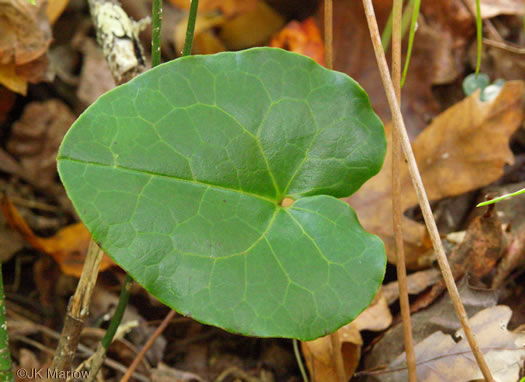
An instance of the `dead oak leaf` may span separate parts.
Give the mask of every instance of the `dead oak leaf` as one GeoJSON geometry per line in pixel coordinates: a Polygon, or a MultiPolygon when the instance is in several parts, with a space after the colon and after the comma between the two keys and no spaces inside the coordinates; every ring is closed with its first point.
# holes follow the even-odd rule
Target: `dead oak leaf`
{"type": "MultiPolygon", "coordinates": [[[[513,154],[509,147],[509,138],[519,127],[523,119],[522,103],[524,88],[523,81],[512,81],[505,84],[498,96],[491,101],[485,102],[481,101],[477,92],[443,112],[413,141],[412,146],[429,200],[436,200],[465,193],[489,184],[502,176],[504,164],[513,162],[513,154]]],[[[391,152],[388,144],[386,158],[381,172],[369,181],[354,195],[346,199],[356,210],[365,229],[380,236],[385,244],[389,261],[395,263],[391,207],[391,152]]],[[[407,264],[411,268],[420,268],[426,265],[420,262],[424,254],[432,249],[425,226],[403,216],[403,231],[407,264]]],[[[413,189],[406,165],[400,171],[402,190],[402,210],[417,205],[417,197],[413,189]]],[[[386,124],[385,129],[389,140],[391,126],[386,124]]]]}
{"type": "MultiPolygon", "coordinates": [[[[525,334],[507,331],[507,325],[512,315],[510,307],[499,305],[483,310],[472,317],[470,321],[474,334],[496,381],[518,381],[520,373],[520,368],[525,358],[525,334]]],[[[440,331],[434,333],[415,346],[418,382],[465,382],[484,379],[461,329],[455,335],[461,339],[458,343],[450,336],[440,331]]],[[[389,377],[377,377],[381,381],[406,381],[408,377],[405,369],[389,377]]],[[[403,353],[389,365],[387,369],[395,369],[404,366],[405,354],[403,353]]]]}

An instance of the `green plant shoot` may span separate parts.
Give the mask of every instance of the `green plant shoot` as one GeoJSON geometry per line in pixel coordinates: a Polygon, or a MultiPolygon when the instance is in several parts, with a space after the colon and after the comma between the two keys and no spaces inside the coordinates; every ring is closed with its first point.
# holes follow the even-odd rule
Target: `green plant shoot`
{"type": "Polygon", "coordinates": [[[493,204],[512,197],[525,193],[525,188],[518,191],[501,196],[487,201],[477,204],[476,207],[479,207],[488,205],[493,204]]]}

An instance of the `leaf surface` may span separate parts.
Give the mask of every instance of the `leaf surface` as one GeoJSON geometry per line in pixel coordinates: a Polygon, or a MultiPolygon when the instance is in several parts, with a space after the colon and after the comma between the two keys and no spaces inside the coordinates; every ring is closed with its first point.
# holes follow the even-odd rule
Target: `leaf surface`
{"type": "Polygon", "coordinates": [[[180,312],[201,321],[243,334],[313,339],[334,330],[355,318],[372,300],[383,278],[385,265],[384,247],[380,239],[363,231],[352,208],[336,198],[350,195],[381,168],[385,152],[385,139],[382,124],[371,109],[367,95],[356,82],[343,74],[327,70],[306,57],[273,48],[258,48],[241,52],[183,58],[157,67],[104,95],[82,114],[63,140],[58,159],[60,176],[80,216],[95,239],[110,256],[158,299],[180,312]],[[296,200],[289,208],[279,205],[285,197],[296,200]]]}

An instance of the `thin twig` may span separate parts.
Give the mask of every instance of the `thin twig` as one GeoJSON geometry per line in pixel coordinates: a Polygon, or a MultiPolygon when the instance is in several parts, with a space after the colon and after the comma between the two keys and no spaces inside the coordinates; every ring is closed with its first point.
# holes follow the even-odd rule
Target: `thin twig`
{"type": "Polygon", "coordinates": [[[177,311],[171,310],[144,346],[129,367],[127,371],[120,381],[121,382],[128,382],[134,371],[142,360],[148,350],[149,350],[156,340],[162,333],[175,315],[177,311]]]}
{"type": "Polygon", "coordinates": [[[455,310],[476,360],[487,382],[494,382],[491,372],[477,343],[472,332],[465,309],[462,302],[450,268],[428,200],[412,149],[403,118],[396,97],[384,52],[381,46],[381,39],[373,7],[372,0],[363,0],[363,4],[377,61],[382,81],[394,122],[394,127],[398,129],[401,139],[401,143],[408,165],[409,173],[414,186],[427,228],[429,232],[441,271],[455,310]]]}
{"type": "MultiPolygon", "coordinates": [[[[399,132],[398,134],[399,126],[392,130],[392,206],[394,241],[395,241],[396,265],[399,290],[399,296],[403,328],[404,340],[409,382],[417,382],[416,363],[413,340],[408,293],[402,224],[401,181],[401,150],[399,132]]],[[[398,103],[401,104],[401,51],[402,29],[402,0],[394,0],[393,7],[392,54],[392,74],[394,87],[398,103]]]]}
{"type": "Polygon", "coordinates": [[[97,375],[105,360],[108,349],[111,344],[119,326],[123,316],[130,296],[130,292],[133,280],[127,273],[124,281],[118,303],[108,328],[100,343],[98,344],[97,349],[89,365],[90,374],[86,381],[91,382],[95,380],[97,375]]]}
{"type": "Polygon", "coordinates": [[[333,0],[324,0],[324,35],[325,51],[325,55],[326,67],[329,69],[333,69],[333,0]]]}
{"type": "Polygon", "coordinates": [[[68,309],[66,317],[55,355],[50,368],[56,371],[57,378],[52,379],[55,381],[64,381],[66,378],[58,378],[67,374],[71,368],[72,362],[76,352],[80,338],[80,334],[84,326],[84,319],[88,315],[90,302],[94,287],[97,279],[103,252],[93,240],[91,240],[88,249],[81,276],[75,292],[68,305],[68,309]],[[65,371],[65,373],[61,373],[57,371],[65,371]]]}
{"type": "MultiPolygon", "coordinates": [[[[329,69],[333,69],[333,4],[332,0],[324,0],[324,34],[326,67],[329,69]]],[[[339,382],[344,382],[346,379],[346,375],[344,367],[344,362],[341,350],[341,342],[337,331],[329,334],[332,350],[332,357],[335,367],[336,374],[339,382]]]]}

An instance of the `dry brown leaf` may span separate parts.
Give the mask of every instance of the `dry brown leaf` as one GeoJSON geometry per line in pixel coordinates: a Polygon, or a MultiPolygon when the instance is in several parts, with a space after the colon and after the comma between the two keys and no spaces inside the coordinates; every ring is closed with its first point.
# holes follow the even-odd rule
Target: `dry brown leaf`
{"type": "MultiPolygon", "coordinates": [[[[53,237],[47,238],[43,238],[35,235],[19,213],[16,208],[9,200],[5,194],[1,198],[1,209],[9,225],[23,236],[26,241],[36,249],[45,253],[53,258],[59,265],[63,273],[77,277],[81,275],[85,257],[90,239],[90,234],[82,223],[73,224],[62,229],[56,233],[53,237]]],[[[116,264],[104,253],[100,268],[101,272],[116,264]]]]}
{"type": "Polygon", "coordinates": [[[269,45],[272,47],[282,48],[287,50],[305,55],[313,59],[318,63],[325,66],[325,49],[321,34],[314,18],[311,17],[301,22],[295,21],[290,21],[280,33],[273,37],[269,45]]]}
{"type": "MultiPolygon", "coordinates": [[[[511,309],[506,306],[499,305],[486,309],[471,317],[470,321],[474,334],[496,381],[505,382],[519,381],[520,368],[525,358],[525,334],[507,331],[507,326],[512,314],[511,309]]],[[[484,379],[475,359],[470,351],[470,347],[460,329],[455,336],[463,339],[456,343],[452,337],[439,331],[434,333],[415,346],[418,382],[466,382],[484,379]]],[[[405,369],[398,372],[378,376],[378,380],[385,382],[406,381],[408,377],[405,369]]],[[[405,355],[401,354],[387,369],[395,369],[405,366],[405,355]]]]}
{"type": "MultiPolygon", "coordinates": [[[[491,183],[502,176],[504,164],[513,162],[513,156],[509,146],[509,138],[519,127],[523,118],[522,102],[524,86],[523,81],[513,81],[505,84],[498,96],[490,102],[479,101],[479,94],[475,93],[440,114],[414,141],[412,146],[429,200],[436,200],[465,193],[491,183]]],[[[391,152],[388,144],[385,162],[380,173],[369,181],[354,195],[346,199],[356,210],[365,229],[380,236],[384,241],[389,261],[395,263],[391,209],[391,152]]],[[[403,216],[403,231],[407,264],[411,268],[420,268],[428,264],[422,261],[432,247],[425,226],[403,216]]],[[[405,165],[400,174],[402,189],[402,210],[417,205],[417,199],[405,165]]],[[[391,126],[386,124],[385,129],[389,140],[391,126]]]]}
{"type": "MultiPolygon", "coordinates": [[[[416,272],[407,276],[407,292],[412,295],[418,294],[437,282],[442,279],[440,270],[435,268],[431,268],[426,270],[416,272]]],[[[399,286],[398,281],[394,281],[382,286],[383,294],[386,300],[389,305],[395,302],[399,297],[399,286]]]]}
{"type": "Polygon", "coordinates": [[[46,187],[54,185],[56,181],[56,157],[59,146],[65,134],[76,118],[66,105],[58,100],[50,100],[41,103],[35,102],[28,104],[25,108],[20,120],[14,123],[10,138],[7,144],[7,150],[18,159],[24,170],[25,175],[31,179],[33,183],[42,187],[46,187]]]}
{"type": "MultiPolygon", "coordinates": [[[[490,281],[486,285],[482,283],[482,279],[487,275],[493,271],[497,262],[501,257],[505,248],[505,241],[501,223],[494,211],[492,205],[485,214],[475,217],[470,223],[466,231],[462,242],[455,246],[448,258],[454,279],[458,280],[466,274],[468,275],[471,283],[481,287],[489,287],[490,281]]],[[[421,296],[411,304],[411,311],[415,312],[429,305],[445,291],[446,287],[444,282],[441,278],[430,290],[421,296]]]]}
{"type": "Polygon", "coordinates": [[[51,41],[51,29],[49,21],[46,15],[46,0],[37,0],[35,6],[26,0],[0,0],[0,29],[1,33],[0,44],[0,83],[18,93],[25,95],[27,90],[27,82],[46,75],[47,69],[47,61],[45,54],[51,41]],[[21,65],[26,65],[22,72],[18,71],[21,65]],[[33,68],[31,63],[40,59],[33,68]]]}
{"type": "Polygon", "coordinates": [[[278,32],[284,26],[285,22],[284,18],[276,11],[263,1],[258,1],[254,9],[227,20],[221,26],[219,36],[221,40],[229,50],[237,50],[266,44],[270,40],[271,36],[278,32]]]}
{"type": "MultiPolygon", "coordinates": [[[[376,296],[372,304],[353,321],[339,329],[336,333],[339,337],[341,344],[341,349],[334,350],[341,352],[345,368],[345,372],[348,379],[354,373],[359,363],[363,341],[359,331],[365,330],[380,331],[389,327],[392,322],[392,316],[388,307],[386,300],[380,291],[376,296]]],[[[302,348],[313,382],[343,382],[338,380],[337,376],[334,352],[330,336],[325,336],[312,341],[302,342],[302,348]]]]}
{"type": "MultiPolygon", "coordinates": [[[[442,295],[436,302],[426,309],[411,315],[412,329],[414,339],[414,343],[419,343],[436,331],[440,331],[451,335],[461,328],[461,326],[449,295],[442,295]]],[[[395,325],[388,329],[375,343],[370,351],[366,353],[363,362],[365,370],[362,374],[367,374],[367,370],[376,370],[382,368],[391,363],[404,352],[403,329],[402,321],[398,320],[395,325]]],[[[496,305],[499,295],[498,291],[470,287],[465,277],[458,284],[458,289],[466,311],[468,316],[471,317],[482,310],[496,305]]],[[[371,377],[366,381],[373,382],[378,382],[376,378],[371,377]]]]}
{"type": "MultiPolygon", "coordinates": [[[[481,15],[483,19],[491,18],[500,15],[522,15],[525,11],[525,3],[521,0],[481,0],[480,3],[481,15]]],[[[466,0],[472,10],[476,9],[476,0],[466,0]]]]}
{"type": "Polygon", "coordinates": [[[0,64],[14,63],[18,65],[24,64],[34,60],[42,55],[46,52],[51,41],[51,30],[45,7],[46,0],[36,0],[36,5],[32,5],[28,0],[0,0],[0,30],[2,30],[2,39],[0,39],[0,64]]]}

